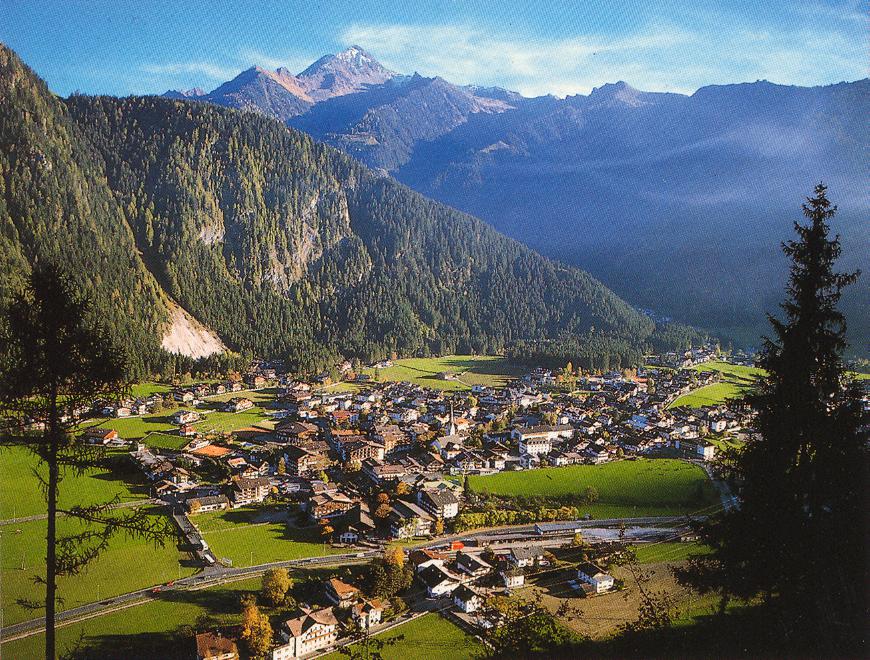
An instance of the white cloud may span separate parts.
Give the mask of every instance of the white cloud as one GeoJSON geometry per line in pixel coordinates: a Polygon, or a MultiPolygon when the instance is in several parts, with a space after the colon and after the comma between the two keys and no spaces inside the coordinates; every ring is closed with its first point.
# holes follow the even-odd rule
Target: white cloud
{"type": "Polygon", "coordinates": [[[665,24],[654,24],[634,33],[614,37],[597,34],[585,34],[570,38],[550,40],[507,37],[468,25],[352,24],[339,36],[344,45],[360,44],[393,70],[441,76],[454,83],[496,85],[513,89],[527,95],[588,93],[593,87],[620,79],[646,90],[690,92],[705,84],[735,82],[765,78],[775,82],[809,85],[844,79],[864,77],[862,48],[835,32],[814,36],[785,31],[773,33],[721,25],[717,31],[702,33],[665,24]]]}
{"type": "Polygon", "coordinates": [[[160,75],[177,76],[186,76],[193,75],[213,80],[224,81],[236,75],[239,70],[209,62],[201,61],[194,61],[190,62],[177,62],[157,64],[143,64],[142,69],[145,73],[160,75]]]}

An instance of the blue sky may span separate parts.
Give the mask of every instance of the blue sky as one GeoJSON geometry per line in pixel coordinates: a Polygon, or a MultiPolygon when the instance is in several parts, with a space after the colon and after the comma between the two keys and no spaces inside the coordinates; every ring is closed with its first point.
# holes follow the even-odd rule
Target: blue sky
{"type": "Polygon", "coordinates": [[[868,23],[862,2],[830,0],[753,1],[721,0],[624,2],[620,0],[570,1],[389,0],[319,1],[194,2],[143,0],[0,0],[0,40],[15,49],[60,95],[77,90],[88,93],[133,94],[199,86],[209,90],[253,64],[299,71],[319,56],[357,43],[394,71],[442,76],[452,82],[502,86],[530,95],[587,93],[595,86],[620,79],[645,90],[691,92],[704,85],[765,79],[784,84],[815,85],[862,78],[868,76],[868,23]]]}

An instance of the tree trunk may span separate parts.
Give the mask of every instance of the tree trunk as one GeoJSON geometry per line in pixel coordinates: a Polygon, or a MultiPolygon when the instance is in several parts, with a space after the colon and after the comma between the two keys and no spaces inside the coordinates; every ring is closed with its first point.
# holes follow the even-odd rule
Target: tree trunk
{"type": "Polygon", "coordinates": [[[59,434],[59,423],[57,405],[57,394],[55,389],[52,396],[48,435],[48,464],[47,523],[46,588],[45,617],[45,648],[46,660],[55,660],[56,654],[55,625],[56,593],[56,529],[57,499],[59,476],[58,454],[59,434]]]}

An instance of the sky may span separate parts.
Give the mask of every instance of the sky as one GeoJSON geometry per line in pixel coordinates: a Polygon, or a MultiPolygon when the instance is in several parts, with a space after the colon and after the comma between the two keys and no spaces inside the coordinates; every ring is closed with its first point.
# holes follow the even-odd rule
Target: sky
{"type": "Polygon", "coordinates": [[[691,93],[703,85],[767,80],[781,84],[818,85],[868,77],[868,11],[863,2],[851,0],[702,0],[629,2],[622,0],[428,0],[278,1],[39,0],[0,0],[0,40],[12,48],[61,96],[77,91],[120,95],[154,93],[197,86],[209,91],[252,65],[300,71],[318,57],[357,44],[393,71],[441,76],[453,83],[501,86],[528,95],[589,93],[593,87],[620,79],[643,90],[691,93]]]}

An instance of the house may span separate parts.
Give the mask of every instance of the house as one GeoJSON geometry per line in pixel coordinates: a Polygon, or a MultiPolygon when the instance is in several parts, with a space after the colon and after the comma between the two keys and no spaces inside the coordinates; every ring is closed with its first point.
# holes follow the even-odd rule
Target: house
{"type": "Polygon", "coordinates": [[[212,496],[195,497],[188,499],[185,503],[188,512],[192,514],[223,510],[228,509],[230,504],[228,498],[224,495],[214,495],[212,496]]]}
{"type": "Polygon", "coordinates": [[[571,425],[564,424],[560,425],[544,425],[540,426],[516,428],[512,430],[511,437],[515,440],[519,442],[521,447],[525,443],[536,440],[547,440],[552,442],[560,438],[571,438],[574,433],[574,429],[571,425]]]}
{"type": "Polygon", "coordinates": [[[476,591],[465,585],[461,585],[452,591],[453,602],[459,609],[466,613],[470,613],[475,611],[480,608],[483,603],[483,597],[476,591]]]}
{"type": "Polygon", "coordinates": [[[480,556],[458,551],[456,558],[456,565],[459,570],[473,577],[480,577],[487,574],[492,570],[492,566],[485,561],[480,556]]]}
{"type": "Polygon", "coordinates": [[[200,419],[200,415],[196,411],[180,410],[175,413],[172,418],[173,422],[178,425],[189,424],[197,421],[200,419]]]}
{"type": "Polygon", "coordinates": [[[189,403],[195,400],[195,395],[193,391],[189,390],[178,390],[173,393],[174,399],[179,402],[184,403],[189,403]]]}
{"type": "Polygon", "coordinates": [[[443,567],[450,557],[447,554],[427,549],[416,549],[409,552],[408,561],[414,568],[414,571],[418,573],[430,566],[434,565],[443,567]]]}
{"type": "Polygon", "coordinates": [[[448,572],[444,567],[436,565],[429,565],[418,573],[418,578],[426,588],[428,597],[435,598],[449,594],[460,585],[460,581],[458,577],[448,572]]]}
{"type": "Polygon", "coordinates": [[[280,631],[281,637],[285,640],[285,644],[272,650],[272,660],[287,660],[291,658],[299,658],[332,645],[336,642],[338,635],[338,622],[332,607],[318,610],[303,609],[300,616],[283,622],[280,631]]]}
{"type": "Polygon", "coordinates": [[[275,429],[275,435],[280,442],[298,445],[309,439],[315,439],[319,431],[319,427],[314,424],[289,420],[284,420],[277,425],[275,429]]]}
{"type": "Polygon", "coordinates": [[[339,516],[350,510],[357,503],[343,493],[332,491],[325,491],[310,498],[307,504],[307,508],[309,516],[314,522],[339,516]]]}
{"type": "Polygon", "coordinates": [[[317,452],[301,447],[292,445],[287,448],[285,455],[286,459],[285,463],[287,470],[292,476],[302,477],[318,471],[322,469],[328,465],[329,461],[325,456],[317,452]]]}
{"type": "Polygon", "coordinates": [[[268,478],[264,477],[256,477],[252,478],[244,477],[233,477],[232,484],[231,497],[235,508],[247,505],[253,503],[259,503],[265,500],[270,491],[270,482],[268,478]]]}
{"type": "Polygon", "coordinates": [[[500,572],[500,576],[504,584],[506,589],[512,589],[522,587],[524,584],[524,575],[522,571],[518,569],[508,569],[500,572]]]}
{"type": "Polygon", "coordinates": [[[353,606],[351,610],[351,619],[359,629],[367,629],[379,624],[381,622],[383,613],[383,605],[380,600],[366,601],[364,601],[353,606]]]}
{"type": "Polygon", "coordinates": [[[345,608],[350,606],[359,598],[360,594],[359,589],[336,578],[332,578],[325,583],[325,594],[327,598],[341,608],[345,608]]]}
{"type": "Polygon", "coordinates": [[[450,489],[425,489],[418,492],[417,500],[419,505],[428,513],[437,518],[445,520],[456,517],[459,511],[459,499],[450,489]]]}
{"type": "Polygon", "coordinates": [[[411,538],[417,536],[425,536],[430,535],[434,521],[431,515],[415,504],[396,500],[389,517],[391,535],[396,538],[411,538]]]}
{"type": "Polygon", "coordinates": [[[223,405],[223,409],[225,412],[236,413],[248,410],[254,407],[254,402],[248,398],[238,397],[233,397],[223,405]]]}
{"type": "Polygon", "coordinates": [[[183,437],[192,437],[196,435],[196,429],[190,424],[182,424],[179,428],[179,435],[183,437]]]}
{"type": "Polygon", "coordinates": [[[526,455],[539,456],[548,454],[552,449],[552,442],[549,438],[545,437],[530,436],[521,438],[519,444],[519,451],[521,455],[526,455]]]}
{"type": "Polygon", "coordinates": [[[578,579],[587,584],[592,586],[598,594],[608,591],[614,587],[614,578],[599,567],[590,562],[582,562],[579,566],[577,572],[578,579]]]}
{"type": "Polygon", "coordinates": [[[109,429],[93,427],[86,430],[82,438],[87,444],[104,445],[108,444],[119,439],[119,435],[117,431],[113,429],[109,429]]]}
{"type": "Polygon", "coordinates": [[[195,641],[196,647],[197,660],[238,660],[239,656],[237,645],[233,639],[217,634],[210,632],[204,632],[196,635],[195,641]]]}
{"type": "Polygon", "coordinates": [[[525,568],[533,566],[536,564],[541,565],[546,563],[544,551],[540,548],[535,546],[519,546],[512,547],[508,556],[508,562],[517,568],[525,568]]]}

